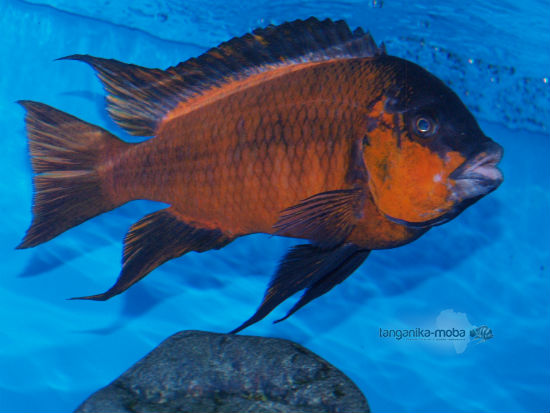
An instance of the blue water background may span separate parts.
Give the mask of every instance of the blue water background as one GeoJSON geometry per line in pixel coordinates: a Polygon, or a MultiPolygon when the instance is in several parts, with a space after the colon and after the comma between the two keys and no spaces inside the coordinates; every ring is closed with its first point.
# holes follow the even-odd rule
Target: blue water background
{"type": "Polygon", "coordinates": [[[449,83],[474,111],[484,131],[505,147],[504,185],[450,223],[434,229],[413,244],[393,250],[375,251],[352,277],[281,324],[271,324],[292,306],[287,302],[266,319],[246,330],[245,334],[284,337],[305,345],[348,374],[365,393],[374,412],[548,412],[550,408],[550,149],[548,110],[550,61],[550,7],[545,1],[529,0],[520,4],[506,1],[465,2],[349,1],[296,1],[258,2],[253,8],[236,1],[167,2],[37,1],[1,0],[0,5],[0,115],[2,176],[0,183],[2,277],[0,283],[0,411],[70,411],[92,392],[107,384],[168,336],[185,328],[225,332],[237,326],[254,312],[281,255],[297,241],[259,235],[242,238],[220,251],[188,255],[165,264],[126,293],[105,303],[66,301],[70,297],[102,292],[112,285],[119,271],[123,236],[131,224],[162,205],[138,201],[94,219],[35,249],[14,251],[30,221],[31,173],[27,152],[22,109],[13,102],[21,98],[45,102],[132,140],[105,115],[102,87],[86,64],[52,61],[56,58],[76,53],[87,53],[152,67],[168,67],[257,26],[316,15],[320,17],[347,18],[351,25],[369,28],[378,42],[386,41],[390,53],[418,61],[449,83]],[[445,309],[464,314],[473,326],[489,325],[495,338],[481,344],[470,343],[462,354],[448,343],[380,339],[379,328],[431,328],[445,309]]]}

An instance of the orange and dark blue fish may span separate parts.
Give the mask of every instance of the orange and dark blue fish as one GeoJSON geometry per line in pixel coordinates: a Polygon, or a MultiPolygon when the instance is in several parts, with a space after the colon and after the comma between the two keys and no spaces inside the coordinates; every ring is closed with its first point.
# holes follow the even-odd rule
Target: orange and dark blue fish
{"type": "Polygon", "coordinates": [[[433,226],[450,220],[470,205],[499,186],[503,178],[496,166],[502,157],[502,148],[484,135],[471,113],[444,83],[414,63],[387,55],[362,28],[352,32],[345,22],[310,18],[254,31],[213,48],[201,56],[162,71],[82,54],[64,58],[89,63],[96,71],[107,92],[107,110],[115,122],[133,135],[154,137],[141,143],[126,143],[105,130],[41,103],[24,101],[34,179],[33,221],[19,248],[34,247],[91,218],[139,198],[167,203],[171,207],[149,214],[132,226],[125,237],[122,270],[114,286],[104,293],[81,298],[103,301],[126,290],[161,264],[191,251],[202,252],[223,247],[244,234],[263,233],[304,239],[310,242],[291,249],[281,262],[256,313],[233,332],[259,321],[286,299],[300,290],[306,290],[285,318],[346,279],[366,259],[371,250],[397,247],[415,240],[433,226]]]}

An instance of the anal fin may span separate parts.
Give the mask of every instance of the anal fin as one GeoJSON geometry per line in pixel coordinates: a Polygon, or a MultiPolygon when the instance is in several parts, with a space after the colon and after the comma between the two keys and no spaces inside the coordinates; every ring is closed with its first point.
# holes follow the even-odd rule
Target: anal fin
{"type": "Polygon", "coordinates": [[[191,251],[202,252],[212,249],[219,249],[230,243],[233,239],[218,229],[197,228],[184,222],[176,211],[172,207],[147,215],[131,227],[125,238],[121,272],[115,284],[105,293],[89,296],[74,298],[103,301],[121,293],[143,278],[160,265],[169,260],[180,256],[191,251]]]}
{"type": "Polygon", "coordinates": [[[330,250],[323,249],[313,245],[307,244],[293,247],[285,256],[270,283],[262,302],[254,315],[230,333],[236,333],[266,317],[271,311],[288,298],[300,290],[307,289],[301,298],[281,321],[287,318],[306,304],[325,293],[344,280],[355,271],[368,256],[370,250],[361,249],[354,244],[345,244],[330,250]]]}

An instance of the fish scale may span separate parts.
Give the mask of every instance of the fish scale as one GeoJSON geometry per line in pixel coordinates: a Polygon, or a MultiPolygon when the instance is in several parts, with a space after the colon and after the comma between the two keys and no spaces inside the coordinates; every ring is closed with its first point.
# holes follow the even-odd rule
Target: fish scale
{"type": "Polygon", "coordinates": [[[126,290],[164,262],[192,251],[199,252],[222,248],[240,236],[258,232],[303,239],[310,242],[290,249],[277,269],[255,314],[232,332],[237,332],[262,319],[279,304],[301,289],[306,291],[282,320],[346,279],[366,259],[372,249],[394,248],[415,240],[433,226],[447,222],[502,183],[502,175],[496,167],[502,155],[502,148],[486,137],[459,98],[437,78],[415,64],[386,54],[384,46],[377,47],[370,35],[359,28],[352,32],[344,21],[308,19],[257,30],[163,71],[80,54],[66,57],[91,64],[105,87],[108,114],[130,134],[154,137],[137,145],[124,142],[105,130],[43,104],[23,100],[34,173],[33,222],[19,248],[33,247],[84,221],[137,198],[164,202],[170,206],[145,216],[130,227],[124,241],[122,270],[115,284],[104,293],[79,298],[104,301],[126,290]]]}
{"type": "MultiPolygon", "coordinates": [[[[285,95],[298,94],[307,100],[304,92],[314,93],[312,100],[319,96],[319,91],[308,85],[317,81],[314,73],[306,76],[313,79],[300,88],[293,90],[294,84],[303,85],[303,79],[280,79],[202,108],[184,118],[173,118],[165,127],[161,126],[159,136],[144,145],[139,154],[129,152],[113,169],[121,171],[143,171],[143,165],[155,160],[154,173],[134,177],[122,176],[111,192],[122,195],[129,179],[140,183],[141,189],[137,194],[134,186],[126,197],[152,199],[171,204],[195,222],[216,221],[223,229],[233,233],[270,232],[280,211],[313,194],[344,187],[345,166],[353,131],[346,112],[335,113],[322,99],[317,106],[299,103],[278,108],[271,105],[272,100],[288,101],[293,97],[285,95]],[[170,198],[166,194],[166,183],[171,181],[170,198]],[[201,201],[190,205],[190,200],[197,198],[201,201]],[[176,159],[170,156],[174,153],[183,154],[176,159]],[[278,171],[274,167],[276,158],[278,162],[278,171]],[[240,119],[244,116],[246,120],[243,125],[240,119]],[[286,131],[284,138],[279,131],[286,131]],[[233,133],[240,128],[242,133],[233,133]],[[228,210],[227,205],[236,205],[228,210]]],[[[333,70],[333,79],[341,76],[340,70],[333,70]]],[[[325,96],[332,92],[325,88],[325,96]]]]}

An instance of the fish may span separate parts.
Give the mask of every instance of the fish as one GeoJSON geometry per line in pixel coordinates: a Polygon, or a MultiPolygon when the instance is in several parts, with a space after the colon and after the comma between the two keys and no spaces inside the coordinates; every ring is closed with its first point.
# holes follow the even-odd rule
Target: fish
{"type": "Polygon", "coordinates": [[[470,333],[470,337],[473,339],[478,339],[480,343],[481,342],[484,342],[494,337],[492,331],[488,326],[484,325],[483,326],[477,327],[473,329],[471,329],[470,333]]]}
{"type": "Polygon", "coordinates": [[[125,291],[164,262],[189,253],[220,249],[242,236],[258,233],[300,239],[303,243],[292,247],[280,262],[255,313],[230,333],[236,333],[264,318],[282,302],[300,291],[304,292],[280,322],[347,279],[374,250],[396,248],[416,240],[433,227],[447,222],[500,185],[504,178],[498,167],[504,149],[483,133],[471,112],[445,83],[415,63],[388,54],[383,43],[377,46],[371,35],[360,27],[352,31],[346,22],[311,18],[260,28],[211,49],[199,56],[162,70],[81,54],[60,59],[84,62],[94,69],[106,92],[106,109],[113,121],[131,135],[149,138],[137,144],[121,140],[110,132],[43,103],[26,100],[19,102],[24,108],[34,186],[31,224],[18,248],[33,248],[92,218],[134,200],[155,200],[170,206],[147,215],[131,226],[124,239],[121,271],[114,285],[104,293],[74,298],[104,301],[125,291]]]}

